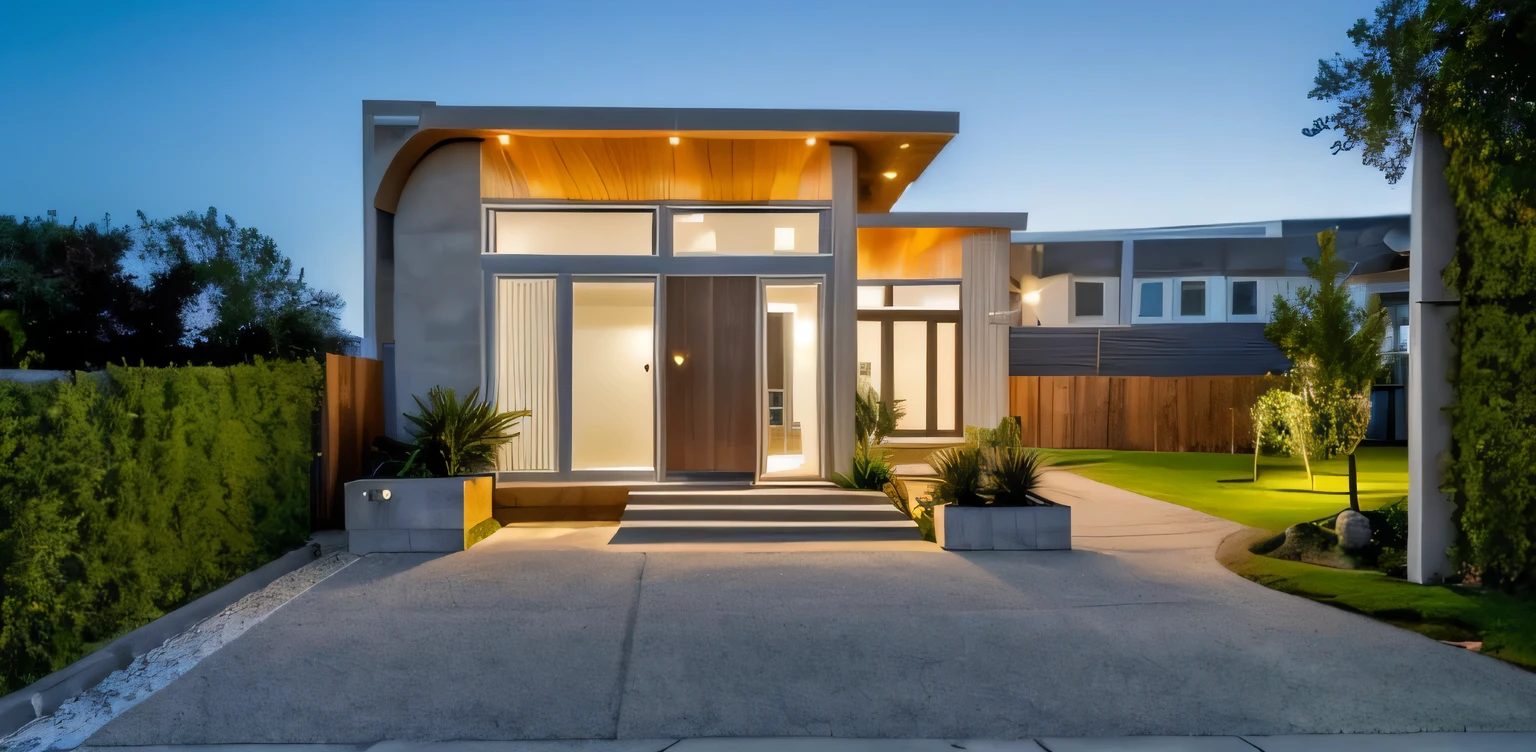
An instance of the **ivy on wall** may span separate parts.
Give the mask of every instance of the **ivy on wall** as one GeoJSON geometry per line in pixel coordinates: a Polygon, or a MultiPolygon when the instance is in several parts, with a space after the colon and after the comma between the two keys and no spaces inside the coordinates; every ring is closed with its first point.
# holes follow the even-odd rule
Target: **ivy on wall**
{"type": "Polygon", "coordinates": [[[227,367],[111,368],[104,374],[78,374],[74,380],[28,385],[0,381],[0,692],[10,692],[76,660],[100,643],[132,630],[268,561],[306,540],[308,528],[312,427],[324,378],[317,362],[258,362],[227,367]]]}

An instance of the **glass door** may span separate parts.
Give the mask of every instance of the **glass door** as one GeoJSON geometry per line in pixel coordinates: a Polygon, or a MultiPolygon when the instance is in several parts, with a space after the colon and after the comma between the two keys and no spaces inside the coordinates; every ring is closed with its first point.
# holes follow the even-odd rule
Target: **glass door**
{"type": "Polygon", "coordinates": [[[571,469],[577,471],[649,471],[655,468],[655,312],[656,284],[652,279],[587,281],[576,278],[572,284],[571,375],[571,469]]]}
{"type": "Polygon", "coordinates": [[[817,281],[766,283],[763,288],[762,353],[763,371],[761,381],[760,414],[762,457],[760,469],[763,480],[818,478],[822,475],[821,442],[821,283],[817,281]]]}

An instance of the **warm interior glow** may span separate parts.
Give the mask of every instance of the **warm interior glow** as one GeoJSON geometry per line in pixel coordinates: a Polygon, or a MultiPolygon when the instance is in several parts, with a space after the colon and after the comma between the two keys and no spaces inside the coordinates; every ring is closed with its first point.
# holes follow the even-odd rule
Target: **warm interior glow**
{"type": "Polygon", "coordinates": [[[1023,302],[1029,305],[1037,305],[1040,301],[1040,295],[1039,291],[1030,291],[1023,294],[1022,297],[1023,302]]]}
{"type": "Polygon", "coordinates": [[[673,361],[676,365],[681,366],[684,362],[685,358],[682,354],[674,354],[673,361]]]}
{"type": "Polygon", "coordinates": [[[808,137],[805,142],[807,146],[813,146],[817,143],[817,139],[814,137],[808,137]]]}
{"type": "Polygon", "coordinates": [[[510,145],[510,136],[507,134],[501,134],[497,137],[500,144],[505,145],[510,145]]]}
{"type": "Polygon", "coordinates": [[[509,210],[494,212],[494,253],[524,255],[652,255],[654,248],[653,234],[654,214],[649,211],[582,212],[509,210]]]}
{"type": "Polygon", "coordinates": [[[673,249],[676,254],[706,253],[732,255],[751,255],[779,253],[819,253],[820,212],[731,212],[727,211],[673,215],[673,249]]]}
{"type": "Polygon", "coordinates": [[[767,285],[763,289],[765,314],[774,318],[764,324],[764,385],[770,392],[763,396],[769,412],[764,417],[764,477],[817,477],[821,474],[819,446],[820,427],[819,350],[819,327],[818,310],[820,294],[819,284],[767,285]],[[779,335],[770,342],[767,332],[776,325],[779,335]],[[772,409],[772,399],[782,399],[778,412],[772,409]]]}
{"type": "Polygon", "coordinates": [[[892,179],[896,178],[898,173],[894,171],[887,171],[882,174],[887,179],[892,179]]]}
{"type": "Polygon", "coordinates": [[[571,357],[571,420],[572,470],[649,470],[654,468],[654,377],[651,365],[654,357],[654,282],[572,282],[571,357]]]}
{"type": "Polygon", "coordinates": [[[674,146],[680,144],[680,138],[676,136],[673,136],[668,139],[670,144],[674,146]]]}

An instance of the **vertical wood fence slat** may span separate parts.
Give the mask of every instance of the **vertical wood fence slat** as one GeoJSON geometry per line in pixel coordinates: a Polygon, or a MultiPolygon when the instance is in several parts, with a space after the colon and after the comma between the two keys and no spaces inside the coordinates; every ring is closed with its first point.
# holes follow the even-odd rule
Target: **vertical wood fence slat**
{"type": "Polygon", "coordinates": [[[1010,413],[1020,419],[1024,441],[1033,447],[1052,448],[1117,449],[1144,451],[1242,452],[1252,450],[1252,425],[1249,410],[1264,391],[1285,384],[1279,376],[1164,377],[1016,376],[1009,379],[1010,413]]]}
{"type": "Polygon", "coordinates": [[[363,466],[364,457],[373,440],[384,433],[383,384],[383,361],[333,354],[327,354],[325,365],[325,391],[321,422],[321,490],[316,496],[311,518],[312,529],[344,529],[344,483],[361,477],[368,471],[363,466]]]}

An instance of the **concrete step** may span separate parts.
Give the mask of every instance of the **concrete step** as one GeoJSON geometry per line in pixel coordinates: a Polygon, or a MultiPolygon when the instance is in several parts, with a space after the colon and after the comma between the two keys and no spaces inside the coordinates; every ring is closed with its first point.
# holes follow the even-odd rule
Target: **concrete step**
{"type": "Polygon", "coordinates": [[[631,491],[614,543],[659,542],[868,541],[913,540],[919,538],[915,523],[894,507],[882,492],[844,490],[833,487],[760,487],[749,489],[681,489],[631,491]]]}

